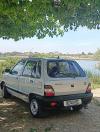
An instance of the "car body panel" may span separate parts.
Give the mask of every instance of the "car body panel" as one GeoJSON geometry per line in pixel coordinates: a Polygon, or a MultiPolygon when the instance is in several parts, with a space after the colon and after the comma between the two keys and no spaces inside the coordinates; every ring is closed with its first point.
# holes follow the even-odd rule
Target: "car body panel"
{"type": "Polygon", "coordinates": [[[44,80],[46,86],[47,85],[51,85],[53,88],[55,92],[55,95],[65,95],[72,94],[81,93],[85,93],[87,87],[89,83],[89,81],[88,77],[73,77],[59,78],[52,78],[48,76],[47,71],[47,61],[43,62],[45,63],[44,66],[45,71],[44,72],[45,76],[44,74],[45,82],[44,80]]]}

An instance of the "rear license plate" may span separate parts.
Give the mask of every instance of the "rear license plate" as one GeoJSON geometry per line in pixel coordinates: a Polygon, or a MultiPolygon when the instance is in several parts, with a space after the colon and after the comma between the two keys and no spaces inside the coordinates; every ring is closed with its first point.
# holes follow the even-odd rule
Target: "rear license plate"
{"type": "Polygon", "coordinates": [[[71,106],[78,105],[82,104],[82,100],[80,99],[75,99],[77,100],[72,100],[64,101],[64,106],[71,106]]]}

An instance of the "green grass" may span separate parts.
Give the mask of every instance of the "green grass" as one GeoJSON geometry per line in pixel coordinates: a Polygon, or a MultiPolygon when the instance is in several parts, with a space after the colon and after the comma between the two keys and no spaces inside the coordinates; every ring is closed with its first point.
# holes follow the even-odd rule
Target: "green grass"
{"type": "Polygon", "coordinates": [[[100,84],[96,84],[92,83],[92,89],[100,88],[100,84]]]}
{"type": "Polygon", "coordinates": [[[14,57],[8,57],[4,59],[6,60],[4,61],[0,61],[0,79],[2,77],[2,73],[6,68],[10,68],[16,64],[16,62],[20,59],[17,57],[12,58],[14,57]]]}
{"type": "Polygon", "coordinates": [[[100,75],[95,73],[93,73],[90,71],[86,71],[87,74],[91,82],[92,86],[93,89],[98,88],[100,88],[100,75]]]}

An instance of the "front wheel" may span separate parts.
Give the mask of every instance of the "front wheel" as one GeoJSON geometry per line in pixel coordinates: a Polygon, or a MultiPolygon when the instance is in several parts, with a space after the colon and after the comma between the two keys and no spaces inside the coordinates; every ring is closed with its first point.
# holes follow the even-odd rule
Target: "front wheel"
{"type": "Polygon", "coordinates": [[[2,97],[5,98],[9,98],[10,96],[10,94],[8,92],[5,84],[3,84],[2,87],[2,97]]]}
{"type": "Polygon", "coordinates": [[[33,117],[44,117],[46,115],[45,111],[44,111],[42,106],[39,100],[35,98],[32,98],[30,101],[30,106],[29,104],[30,108],[30,111],[33,117]]]}

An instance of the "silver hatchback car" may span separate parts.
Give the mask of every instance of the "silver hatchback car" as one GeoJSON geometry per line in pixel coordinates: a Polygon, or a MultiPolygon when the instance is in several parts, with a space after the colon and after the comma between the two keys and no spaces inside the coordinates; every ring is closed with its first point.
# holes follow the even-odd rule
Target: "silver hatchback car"
{"type": "Polygon", "coordinates": [[[40,117],[45,115],[45,111],[49,108],[53,109],[62,108],[74,110],[79,110],[86,106],[87,106],[87,104],[91,102],[93,95],[91,92],[91,85],[88,78],[83,70],[76,61],[70,60],[60,59],[56,59],[30,58],[26,58],[28,59],[23,59],[18,62],[12,69],[6,69],[3,75],[3,78],[1,84],[2,93],[3,97],[7,98],[11,95],[15,96],[29,103],[31,114],[35,117],[40,117]]]}

